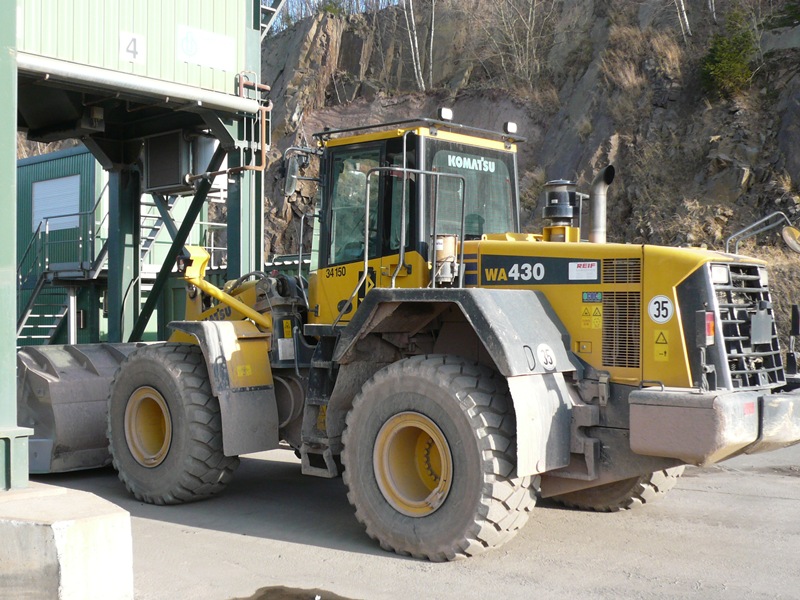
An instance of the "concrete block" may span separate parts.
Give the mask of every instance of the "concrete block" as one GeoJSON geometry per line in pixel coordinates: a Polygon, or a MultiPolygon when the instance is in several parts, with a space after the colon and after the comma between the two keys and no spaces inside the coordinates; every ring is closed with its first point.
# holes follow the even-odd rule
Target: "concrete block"
{"type": "Polygon", "coordinates": [[[0,493],[0,597],[24,600],[133,600],[132,538],[129,512],[90,493],[31,482],[28,488],[0,493]]]}

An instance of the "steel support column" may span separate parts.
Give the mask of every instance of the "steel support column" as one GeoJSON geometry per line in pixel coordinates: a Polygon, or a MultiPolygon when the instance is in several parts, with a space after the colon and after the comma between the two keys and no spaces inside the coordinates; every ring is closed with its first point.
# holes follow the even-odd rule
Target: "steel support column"
{"type": "Polygon", "coordinates": [[[77,301],[77,288],[71,285],[67,290],[67,343],[72,345],[77,344],[78,318],[77,301]]]}
{"type": "Polygon", "coordinates": [[[108,342],[123,342],[126,333],[132,330],[139,313],[141,288],[140,273],[140,225],[141,203],[140,176],[137,170],[130,168],[125,168],[109,173],[109,237],[108,280],[108,342]]]}
{"type": "MultiPolygon", "coordinates": [[[[263,198],[261,182],[262,174],[257,171],[242,171],[233,175],[228,183],[227,202],[227,217],[228,261],[227,278],[233,279],[251,271],[263,269],[263,198]]],[[[243,151],[229,153],[228,164],[230,168],[243,166],[243,151]]]]}
{"type": "MultiPolygon", "coordinates": [[[[156,306],[178,256],[182,251],[191,230],[202,209],[213,180],[212,176],[201,179],[193,199],[181,225],[166,256],[145,304],[142,308],[129,339],[130,342],[139,341],[156,306]]],[[[225,157],[226,151],[220,145],[210,160],[207,172],[214,172],[219,169],[225,157]]]]}
{"type": "Polygon", "coordinates": [[[0,238],[5,240],[5,250],[0,253],[0,306],[3,315],[0,319],[0,338],[7,341],[0,346],[0,490],[26,487],[28,483],[28,437],[33,433],[31,429],[17,427],[16,384],[16,364],[15,345],[10,341],[15,339],[16,291],[16,161],[17,94],[16,40],[16,10],[8,10],[6,16],[0,20],[0,89],[6,90],[0,97],[0,201],[3,205],[4,218],[0,220],[0,238]]]}

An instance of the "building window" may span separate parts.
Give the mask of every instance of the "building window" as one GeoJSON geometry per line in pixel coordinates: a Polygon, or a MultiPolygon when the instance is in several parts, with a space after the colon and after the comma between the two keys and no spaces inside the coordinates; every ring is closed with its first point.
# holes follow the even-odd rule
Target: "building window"
{"type": "Polygon", "coordinates": [[[41,222],[47,218],[50,231],[74,228],[79,226],[80,196],[80,175],[71,176],[35,182],[32,187],[32,231],[35,231],[41,222]]]}

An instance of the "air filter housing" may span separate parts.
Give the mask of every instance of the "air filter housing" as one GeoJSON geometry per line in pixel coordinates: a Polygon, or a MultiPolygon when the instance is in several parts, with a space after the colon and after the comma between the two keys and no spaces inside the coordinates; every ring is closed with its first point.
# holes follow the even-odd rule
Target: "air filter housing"
{"type": "Polygon", "coordinates": [[[545,183],[545,204],[543,210],[543,217],[550,220],[553,225],[572,225],[575,215],[575,210],[577,205],[576,182],[567,180],[552,180],[545,183]]]}

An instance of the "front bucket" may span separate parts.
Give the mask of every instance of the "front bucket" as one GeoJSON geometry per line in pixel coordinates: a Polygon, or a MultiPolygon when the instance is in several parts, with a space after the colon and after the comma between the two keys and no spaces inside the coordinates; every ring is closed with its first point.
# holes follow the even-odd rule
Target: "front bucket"
{"type": "Polygon", "coordinates": [[[17,352],[17,395],[19,426],[34,428],[34,434],[29,439],[29,473],[51,473],[102,467],[110,463],[107,435],[107,400],[112,380],[119,365],[139,344],[132,343],[35,346],[24,347],[17,352]]]}

